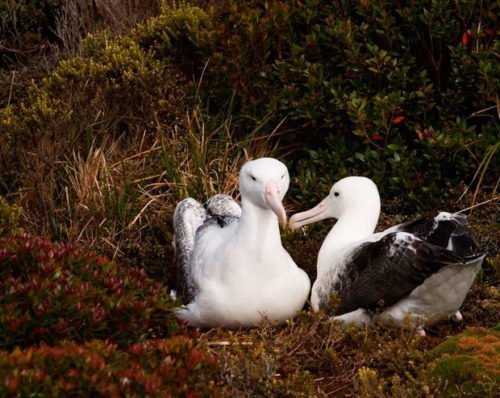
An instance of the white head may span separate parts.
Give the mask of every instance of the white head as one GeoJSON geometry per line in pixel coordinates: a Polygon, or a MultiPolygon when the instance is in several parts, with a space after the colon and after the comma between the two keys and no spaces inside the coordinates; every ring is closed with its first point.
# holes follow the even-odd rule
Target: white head
{"type": "Polygon", "coordinates": [[[315,207],[307,211],[295,214],[290,220],[290,227],[293,229],[324,219],[331,218],[339,219],[346,214],[354,215],[363,217],[368,222],[376,224],[379,216],[381,206],[379,193],[377,187],[371,179],[364,177],[353,176],[342,179],[333,185],[328,196],[315,207]]]}
{"type": "Polygon", "coordinates": [[[272,158],[260,158],[248,162],[242,167],[239,177],[239,188],[243,199],[247,199],[255,205],[264,208],[271,209],[278,217],[284,227],[287,221],[286,213],[282,203],[282,201],[288,189],[290,180],[287,167],[281,162],[272,158]]]}

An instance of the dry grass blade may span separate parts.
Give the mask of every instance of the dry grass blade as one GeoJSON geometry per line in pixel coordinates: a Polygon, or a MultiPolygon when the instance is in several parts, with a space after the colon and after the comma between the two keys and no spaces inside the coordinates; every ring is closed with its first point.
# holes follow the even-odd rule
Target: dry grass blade
{"type": "MultiPolygon", "coordinates": [[[[482,182],[487,170],[494,155],[500,146],[500,141],[495,144],[490,146],[488,150],[483,158],[480,163],[474,175],[470,184],[466,188],[460,197],[457,202],[461,201],[465,196],[468,192],[476,180],[478,180],[473,196],[472,202],[472,206],[474,206],[479,193],[482,186],[482,182]]],[[[497,183],[492,196],[494,197],[498,186],[498,181],[497,183]]]]}
{"type": "MultiPolygon", "coordinates": [[[[214,346],[219,346],[223,347],[224,346],[228,346],[232,344],[230,341],[226,340],[224,341],[211,341],[207,343],[209,347],[214,346]]],[[[237,343],[243,346],[248,345],[250,345],[250,346],[254,344],[253,342],[241,342],[237,343]]]]}
{"type": "Polygon", "coordinates": [[[473,205],[461,210],[455,213],[462,213],[466,211],[471,210],[484,205],[490,203],[494,202],[500,199],[500,196],[498,196],[487,200],[473,205]]]}
{"type": "Polygon", "coordinates": [[[271,143],[283,121],[269,134],[265,135],[260,132],[264,125],[260,126],[243,137],[235,137],[232,131],[232,120],[228,117],[214,127],[213,121],[204,114],[198,106],[185,115],[185,128],[164,129],[161,143],[167,182],[169,186],[176,187],[178,200],[188,196],[203,200],[217,193],[224,193],[233,196],[237,196],[239,169],[248,159],[267,156],[273,151],[271,143]]]}
{"type": "Polygon", "coordinates": [[[92,242],[100,241],[112,249],[113,256],[124,253],[120,247],[125,236],[136,235],[140,238],[141,232],[148,223],[148,212],[158,210],[161,206],[160,199],[171,195],[164,193],[154,194],[154,190],[162,186],[159,182],[162,174],[152,169],[152,175],[145,175],[147,164],[159,149],[158,141],[152,141],[150,148],[128,155],[119,139],[111,143],[103,142],[98,148],[95,143],[90,146],[85,157],[75,151],[71,157],[62,162],[66,208],[64,226],[64,234],[73,241],[92,242]],[[148,185],[143,185],[148,181],[153,181],[148,185]]]}
{"type": "MultiPolygon", "coordinates": [[[[72,160],[67,162],[66,169],[70,185],[77,198],[78,202],[77,206],[81,206],[87,209],[90,207],[86,204],[90,201],[95,202],[98,197],[102,205],[103,192],[101,180],[101,176],[108,176],[106,160],[103,150],[99,148],[95,149],[91,146],[87,159],[83,159],[79,153],[74,152],[72,160]]],[[[105,182],[109,185],[109,180],[105,182]]]]}

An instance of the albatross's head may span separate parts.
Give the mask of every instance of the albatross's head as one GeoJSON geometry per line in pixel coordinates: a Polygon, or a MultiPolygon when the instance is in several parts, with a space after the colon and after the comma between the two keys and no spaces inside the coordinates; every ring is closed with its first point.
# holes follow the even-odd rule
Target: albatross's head
{"type": "Polygon", "coordinates": [[[380,197],[377,187],[371,179],[364,177],[353,176],[342,179],[333,185],[328,196],[315,207],[307,211],[295,214],[290,220],[290,228],[296,229],[300,227],[323,219],[332,218],[338,219],[343,215],[347,213],[363,217],[370,223],[377,222],[380,211],[380,197]]]}
{"type": "Polygon", "coordinates": [[[287,218],[285,210],[282,204],[282,201],[288,189],[290,180],[287,167],[281,162],[272,158],[260,158],[248,162],[241,168],[239,179],[239,186],[242,197],[262,208],[269,208],[275,213],[283,226],[286,226],[287,218]]]}

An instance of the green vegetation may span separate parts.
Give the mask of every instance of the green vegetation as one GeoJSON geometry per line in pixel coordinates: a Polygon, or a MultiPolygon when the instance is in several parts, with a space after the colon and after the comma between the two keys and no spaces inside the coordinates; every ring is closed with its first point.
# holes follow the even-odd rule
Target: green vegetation
{"type": "MultiPolygon", "coordinates": [[[[492,2],[432,0],[396,1],[348,0],[262,1],[71,1],[0,0],[0,351],[0,396],[98,395],[103,396],[302,396],[347,395],[381,397],[495,396],[498,383],[498,331],[489,330],[499,318],[498,271],[498,133],[499,81],[498,6],[492,2]],[[177,201],[189,195],[202,200],[219,191],[237,196],[237,172],[247,157],[278,156],[288,164],[292,181],[286,204],[291,213],[321,199],[335,180],[354,173],[375,179],[384,201],[383,228],[434,208],[460,210],[481,201],[492,200],[471,214],[471,225],[491,257],[465,300],[463,325],[440,324],[432,329],[426,339],[416,339],[411,332],[379,327],[370,330],[342,329],[322,315],[305,312],[285,325],[265,325],[251,330],[199,332],[176,322],[168,289],[177,286],[170,219],[177,201]]],[[[283,242],[295,260],[314,280],[316,256],[328,225],[316,225],[303,232],[284,231],[283,242]]]]}
{"type": "Polygon", "coordinates": [[[499,374],[500,368],[499,360],[500,346],[500,333],[494,329],[488,330],[472,328],[459,335],[450,337],[431,351],[431,355],[435,358],[428,370],[429,376],[436,382],[440,383],[447,395],[454,396],[470,395],[474,394],[484,396],[493,395],[500,382],[499,374]]]}
{"type": "Polygon", "coordinates": [[[22,230],[19,226],[20,217],[23,210],[18,206],[14,205],[9,205],[7,201],[0,195],[0,237],[7,235],[14,235],[18,233],[22,232],[22,230]]]}
{"type": "MultiPolygon", "coordinates": [[[[300,176],[301,193],[325,191],[331,182],[347,175],[361,174],[370,176],[381,186],[386,197],[398,195],[426,206],[457,196],[457,185],[463,180],[469,183],[471,175],[498,139],[498,116],[496,111],[499,90],[498,41],[493,39],[497,15],[483,2],[413,1],[409,3],[366,1],[353,2],[312,0],[294,3],[280,1],[228,2],[227,8],[216,10],[214,27],[208,43],[210,62],[207,69],[209,84],[202,85],[219,100],[236,91],[240,114],[257,118],[271,112],[277,122],[285,118],[283,143],[300,146],[303,150],[298,153],[296,169],[300,176]],[[327,171],[318,178],[312,178],[318,168],[327,171]],[[214,84],[222,91],[213,93],[214,84]]],[[[498,167],[497,157],[490,166],[490,173],[498,167]]]]}

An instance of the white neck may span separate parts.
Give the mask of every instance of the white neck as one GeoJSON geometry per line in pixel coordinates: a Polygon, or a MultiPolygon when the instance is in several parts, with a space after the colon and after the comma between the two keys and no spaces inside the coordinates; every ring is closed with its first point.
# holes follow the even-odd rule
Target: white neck
{"type": "Polygon", "coordinates": [[[263,255],[276,253],[277,248],[282,247],[278,219],[272,210],[260,207],[243,197],[242,200],[242,212],[234,238],[236,242],[244,247],[248,248],[251,253],[256,253],[258,261],[263,255]]]}
{"type": "Polygon", "coordinates": [[[330,268],[332,260],[347,246],[357,241],[364,239],[373,234],[377,224],[379,215],[379,211],[369,211],[365,209],[364,211],[352,211],[343,213],[325,239],[318,255],[317,272],[318,276],[330,268]]]}

